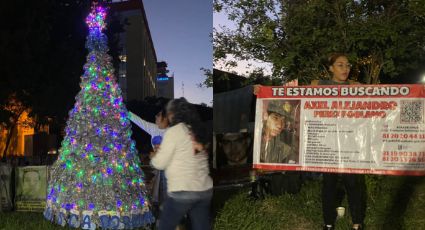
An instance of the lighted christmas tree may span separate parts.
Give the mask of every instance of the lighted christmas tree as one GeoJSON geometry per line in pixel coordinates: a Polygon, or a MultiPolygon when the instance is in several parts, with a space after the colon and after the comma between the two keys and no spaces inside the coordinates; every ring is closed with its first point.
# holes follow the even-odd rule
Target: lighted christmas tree
{"type": "Polygon", "coordinates": [[[131,126],[125,106],[122,99],[122,94],[114,76],[114,71],[108,51],[107,38],[103,31],[105,27],[106,9],[94,3],[91,12],[86,19],[89,29],[86,46],[89,51],[81,80],[81,90],[76,97],[76,102],[74,107],[69,113],[66,130],[66,135],[62,142],[58,159],[51,167],[47,195],[47,203],[44,215],[47,219],[63,226],[68,224],[72,227],[80,227],[84,229],[93,229],[97,227],[116,229],[140,227],[154,222],[149,206],[150,205],[146,191],[143,172],[140,167],[140,163],[135,146],[135,142],[131,139],[131,126]]]}

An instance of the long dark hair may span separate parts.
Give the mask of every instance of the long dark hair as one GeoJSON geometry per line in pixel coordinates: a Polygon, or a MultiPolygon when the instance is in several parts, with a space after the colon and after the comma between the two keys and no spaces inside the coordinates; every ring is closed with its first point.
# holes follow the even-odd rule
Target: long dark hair
{"type": "Polygon", "coordinates": [[[205,146],[209,143],[206,133],[205,127],[202,123],[199,115],[194,106],[187,101],[184,97],[176,99],[172,100],[166,105],[167,114],[169,113],[173,114],[173,118],[170,122],[170,126],[173,126],[179,123],[184,123],[189,129],[194,137],[195,141],[205,146]]]}
{"type": "Polygon", "coordinates": [[[166,118],[166,110],[165,106],[163,106],[160,111],[156,114],[156,116],[159,115],[161,115],[162,118],[166,118]]]}

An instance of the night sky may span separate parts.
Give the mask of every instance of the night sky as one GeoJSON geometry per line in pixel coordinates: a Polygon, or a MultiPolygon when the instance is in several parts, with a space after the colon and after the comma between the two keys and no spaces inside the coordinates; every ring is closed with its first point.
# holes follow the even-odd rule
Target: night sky
{"type": "Polygon", "coordinates": [[[184,84],[184,95],[190,102],[198,104],[201,103],[211,104],[213,97],[211,88],[200,88],[196,85],[203,82],[205,78],[200,68],[205,68],[212,69],[212,41],[210,36],[212,32],[213,21],[212,0],[181,0],[177,1],[161,0],[146,0],[143,1],[158,61],[167,61],[171,76],[174,72],[175,80],[175,97],[181,97],[183,93],[182,90],[182,81],[184,84]]]}

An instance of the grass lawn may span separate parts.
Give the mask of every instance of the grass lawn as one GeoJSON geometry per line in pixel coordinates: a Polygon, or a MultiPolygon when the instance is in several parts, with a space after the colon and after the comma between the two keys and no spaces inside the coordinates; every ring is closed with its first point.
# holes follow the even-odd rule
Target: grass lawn
{"type": "MultiPolygon", "coordinates": [[[[215,210],[214,229],[220,230],[251,229],[269,229],[312,230],[321,229],[322,219],[320,194],[321,190],[321,180],[314,180],[305,182],[299,194],[294,195],[286,194],[279,196],[270,196],[262,200],[253,200],[248,197],[248,187],[242,188],[230,195],[229,191],[215,192],[212,206],[215,210]]],[[[382,230],[386,229],[405,230],[425,230],[425,177],[370,176],[366,177],[367,194],[368,192],[365,224],[368,230],[382,230]]],[[[46,221],[40,213],[4,212],[0,214],[0,230],[37,230],[66,229],[46,221]]],[[[337,220],[336,230],[350,230],[351,222],[346,198],[341,204],[348,209],[345,217],[337,220]]]]}
{"type": "Polygon", "coordinates": [[[0,230],[38,230],[44,230],[65,229],[61,227],[53,224],[45,220],[42,213],[22,212],[4,212],[0,214],[0,230]]]}
{"type": "MultiPolygon", "coordinates": [[[[253,200],[248,197],[247,192],[239,193],[226,202],[224,206],[219,212],[215,220],[214,229],[276,229],[309,230],[321,229],[322,223],[321,198],[321,180],[307,181],[303,186],[300,193],[294,195],[286,194],[276,197],[267,197],[263,200],[253,200]]],[[[366,175],[367,197],[367,205],[365,225],[368,230],[384,230],[388,229],[401,230],[425,230],[425,177],[402,177],[366,175]]],[[[336,225],[336,230],[350,230],[351,222],[346,197],[341,204],[346,208],[347,212],[345,216],[337,220],[336,225]]]]}

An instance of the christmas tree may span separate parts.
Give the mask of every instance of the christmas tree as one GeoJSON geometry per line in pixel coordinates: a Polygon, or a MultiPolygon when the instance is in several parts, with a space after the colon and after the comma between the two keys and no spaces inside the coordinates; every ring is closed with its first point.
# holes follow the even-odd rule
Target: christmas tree
{"type": "Polygon", "coordinates": [[[44,213],[45,218],[63,226],[68,224],[72,227],[80,227],[84,229],[94,229],[98,227],[114,229],[128,229],[147,225],[154,221],[151,211],[141,168],[134,142],[131,138],[131,126],[128,116],[128,112],[124,106],[121,91],[116,81],[110,55],[108,55],[107,37],[103,32],[105,25],[106,9],[94,3],[86,21],[89,28],[89,32],[86,43],[86,47],[89,51],[81,80],[81,89],[76,98],[75,106],[69,113],[66,130],[66,135],[62,141],[58,159],[51,167],[47,195],[46,207],[44,213]]]}

